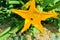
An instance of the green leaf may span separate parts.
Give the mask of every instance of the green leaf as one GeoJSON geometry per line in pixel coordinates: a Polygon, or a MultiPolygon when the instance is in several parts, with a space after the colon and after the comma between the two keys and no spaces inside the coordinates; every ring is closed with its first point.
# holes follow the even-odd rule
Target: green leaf
{"type": "Polygon", "coordinates": [[[4,32],[0,33],[0,37],[1,36],[8,32],[9,30],[10,32],[11,27],[8,27],[4,32]]]}
{"type": "Polygon", "coordinates": [[[53,1],[51,0],[43,0],[42,5],[44,7],[48,5],[51,6],[48,4],[53,4],[54,0],[53,1]]]}
{"type": "Polygon", "coordinates": [[[21,36],[20,35],[19,40],[24,40],[24,38],[25,37],[21,36]]]}
{"type": "Polygon", "coordinates": [[[53,22],[53,18],[49,18],[45,21],[48,23],[52,23],[53,22]]]}
{"type": "Polygon", "coordinates": [[[54,10],[56,11],[60,11],[60,8],[55,8],[54,10]]]}
{"type": "Polygon", "coordinates": [[[58,2],[53,6],[52,7],[44,8],[44,10],[49,10],[47,11],[52,10],[56,8],[60,8],[60,1],[58,2]]]}
{"type": "Polygon", "coordinates": [[[56,4],[56,2],[60,1],[60,0],[54,0],[54,4],[56,4]]]}
{"type": "Polygon", "coordinates": [[[60,21],[58,21],[58,25],[60,29],[60,21]]]}
{"type": "Polygon", "coordinates": [[[1,0],[0,1],[0,8],[1,6],[1,0]]]}
{"type": "Polygon", "coordinates": [[[18,1],[23,5],[24,5],[24,2],[21,0],[18,1]]]}
{"type": "Polygon", "coordinates": [[[11,10],[14,6],[13,5],[9,5],[9,7],[11,10]]]}
{"type": "Polygon", "coordinates": [[[55,27],[58,23],[58,20],[53,20],[54,22],[53,23],[55,27]]]}
{"type": "Polygon", "coordinates": [[[58,30],[60,33],[60,28],[58,30]]]}
{"type": "Polygon", "coordinates": [[[9,4],[20,4],[20,2],[18,1],[9,1],[9,4]]]}
{"type": "Polygon", "coordinates": [[[58,29],[59,27],[58,31],[60,32],[60,14],[58,17],[58,29]]]}
{"type": "Polygon", "coordinates": [[[41,0],[36,0],[37,3],[41,2],[39,1],[41,0]]]}
{"type": "Polygon", "coordinates": [[[14,34],[19,30],[20,30],[23,25],[24,22],[19,25],[21,26],[18,26],[14,29],[7,33],[1,36],[0,35],[0,40],[5,40],[5,38],[7,38],[13,34],[14,34]]]}

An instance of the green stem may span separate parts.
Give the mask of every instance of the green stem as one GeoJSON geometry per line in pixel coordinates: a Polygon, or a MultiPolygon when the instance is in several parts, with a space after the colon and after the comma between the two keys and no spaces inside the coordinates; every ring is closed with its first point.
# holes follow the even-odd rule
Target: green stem
{"type": "Polygon", "coordinates": [[[18,1],[9,1],[9,4],[20,4],[20,2],[18,1]]]}
{"type": "MultiPolygon", "coordinates": [[[[18,26],[13,30],[0,37],[0,40],[4,40],[4,39],[9,37],[10,36],[12,35],[10,34],[15,34],[19,29],[20,31],[20,28],[24,25],[19,25],[21,26],[18,26]]],[[[23,23],[22,22],[22,24],[23,24],[23,23]]]]}
{"type": "Polygon", "coordinates": [[[8,27],[4,32],[0,33],[0,37],[1,36],[8,32],[9,30],[10,32],[11,27],[8,27]]]}
{"type": "Polygon", "coordinates": [[[23,6],[24,4],[24,2],[20,0],[20,2],[23,6]]]}
{"type": "Polygon", "coordinates": [[[49,10],[47,11],[60,7],[60,2],[59,2],[52,7],[44,8],[44,10],[49,10]]]}

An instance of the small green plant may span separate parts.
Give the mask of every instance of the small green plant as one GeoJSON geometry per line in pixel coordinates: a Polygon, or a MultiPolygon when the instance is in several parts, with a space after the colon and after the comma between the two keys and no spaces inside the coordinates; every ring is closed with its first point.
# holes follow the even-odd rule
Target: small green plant
{"type": "MultiPolygon", "coordinates": [[[[0,32],[0,40],[4,40],[5,38],[12,37],[13,39],[14,37],[12,37],[15,34],[19,33],[21,29],[23,28],[24,24],[25,21],[24,21],[25,19],[24,19],[16,14],[15,14],[11,12],[11,9],[17,8],[16,9],[21,9],[21,10],[25,8],[27,10],[28,10],[26,7],[24,7],[24,4],[26,4],[29,0],[0,0],[0,24],[4,25],[4,24],[6,24],[8,25],[6,29],[3,30],[2,28],[3,32],[0,32]]],[[[52,0],[36,0],[36,7],[38,4],[42,8],[39,8],[39,10],[46,11],[46,12],[51,10],[55,11],[55,12],[60,13],[60,0],[54,0],[52,1],[52,0]]],[[[58,19],[49,18],[46,20],[47,23],[53,23],[56,26],[58,25],[58,31],[60,32],[60,15],[58,16],[58,19]]],[[[34,28],[33,29],[30,28],[29,31],[26,32],[29,32],[29,33],[34,34],[34,35],[32,35],[34,37],[36,32],[35,32],[36,29],[34,28]],[[31,31],[31,30],[33,30],[31,31]],[[32,32],[32,31],[34,31],[32,32]]],[[[24,36],[20,36],[18,37],[18,40],[19,38],[24,38],[24,36]]],[[[45,22],[43,22],[44,24],[45,22]]],[[[1,25],[0,27],[2,27],[1,25]]],[[[20,39],[23,40],[23,39],[20,39]]],[[[39,31],[38,31],[39,32],[39,31]]]]}

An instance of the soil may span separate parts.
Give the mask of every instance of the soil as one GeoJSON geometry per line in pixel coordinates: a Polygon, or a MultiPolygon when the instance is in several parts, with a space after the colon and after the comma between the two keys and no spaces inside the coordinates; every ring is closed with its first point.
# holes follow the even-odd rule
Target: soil
{"type": "MultiPolygon", "coordinates": [[[[56,27],[52,24],[46,24],[48,25],[44,25],[44,34],[39,33],[41,32],[36,33],[36,37],[35,40],[53,40],[54,38],[54,37],[58,36],[59,38],[60,33],[58,33],[57,29],[58,31],[58,27],[56,25],[56,27]]],[[[6,24],[2,25],[0,24],[0,32],[1,32],[5,29],[3,28],[6,28],[7,25],[6,24]],[[3,27],[2,29],[1,27],[1,25],[3,27]]],[[[30,34],[26,34],[23,36],[26,36],[28,40],[33,40],[31,35],[30,34]]]]}

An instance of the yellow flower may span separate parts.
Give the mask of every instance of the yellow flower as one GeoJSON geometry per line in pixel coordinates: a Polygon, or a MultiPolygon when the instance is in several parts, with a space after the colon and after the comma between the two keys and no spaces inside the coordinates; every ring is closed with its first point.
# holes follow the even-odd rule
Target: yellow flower
{"type": "Polygon", "coordinates": [[[42,19],[44,22],[47,18],[54,17],[52,18],[57,18],[58,13],[54,12],[55,11],[43,12],[39,12],[35,7],[35,0],[30,0],[31,2],[30,3],[28,2],[30,7],[29,10],[22,10],[12,9],[12,13],[13,12],[17,14],[23,18],[25,19],[25,23],[23,29],[21,30],[21,34],[22,33],[28,29],[29,29],[29,28],[31,24],[35,26],[35,27],[41,31],[41,33],[44,33],[44,29],[41,23],[42,19]]]}

